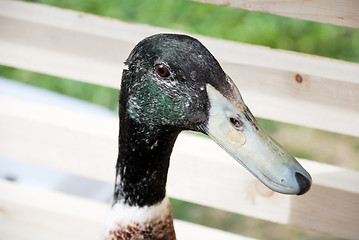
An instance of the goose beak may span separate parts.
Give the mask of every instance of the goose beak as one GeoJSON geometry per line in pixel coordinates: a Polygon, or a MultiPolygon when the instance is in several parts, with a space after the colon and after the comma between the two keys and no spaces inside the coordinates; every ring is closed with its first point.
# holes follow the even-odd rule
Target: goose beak
{"type": "Polygon", "coordinates": [[[308,172],[298,163],[296,159],[292,156],[263,130],[244,103],[238,90],[230,78],[227,76],[227,81],[231,84],[232,90],[224,95],[211,85],[207,83],[207,91],[210,104],[209,115],[205,132],[234,158],[260,180],[264,184],[269,188],[279,193],[300,195],[306,193],[310,188],[312,180],[308,172]]]}

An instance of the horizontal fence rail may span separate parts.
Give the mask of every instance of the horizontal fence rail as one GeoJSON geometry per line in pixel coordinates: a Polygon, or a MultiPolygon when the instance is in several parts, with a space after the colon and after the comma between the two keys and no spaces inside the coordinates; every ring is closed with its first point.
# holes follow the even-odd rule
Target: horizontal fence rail
{"type": "MultiPolygon", "coordinates": [[[[248,105],[255,115],[266,118],[357,136],[359,136],[359,80],[359,64],[279,50],[198,36],[200,40],[214,55],[220,62],[224,69],[238,85],[248,105]]],[[[126,23],[87,14],[40,5],[13,1],[0,1],[0,64],[11,66],[106,86],[118,88],[122,72],[123,63],[136,43],[145,37],[160,32],[173,32],[172,30],[164,29],[137,24],[126,23]]]]}
{"type": "MultiPolygon", "coordinates": [[[[41,240],[46,240],[50,239],[55,240],[71,239],[78,240],[97,240],[101,239],[106,213],[108,208],[108,204],[93,201],[56,192],[42,190],[5,181],[0,179],[0,188],[2,192],[0,196],[0,203],[1,209],[0,216],[8,219],[8,221],[2,221],[0,217],[0,232],[1,239],[22,240],[32,239],[41,240]]],[[[254,239],[240,236],[226,232],[182,221],[177,220],[173,221],[176,229],[176,234],[179,240],[196,240],[204,238],[210,240],[226,239],[227,240],[256,240],[254,239]]]]}
{"type": "Polygon", "coordinates": [[[196,1],[227,6],[241,8],[246,10],[264,12],[289,17],[325,23],[329,23],[348,27],[359,28],[359,1],[355,0],[343,0],[339,1],[335,0],[313,0],[309,1],[305,0],[294,0],[290,1],[286,0],[279,0],[273,1],[259,0],[255,1],[249,0],[193,0],[196,1]]]}

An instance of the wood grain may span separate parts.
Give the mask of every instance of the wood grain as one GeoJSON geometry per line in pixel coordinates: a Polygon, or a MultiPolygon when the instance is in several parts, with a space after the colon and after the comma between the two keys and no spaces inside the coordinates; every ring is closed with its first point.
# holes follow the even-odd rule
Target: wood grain
{"type": "Polygon", "coordinates": [[[359,2],[355,0],[344,0],[340,1],[332,0],[310,0],[312,1],[300,0],[291,1],[281,0],[272,1],[260,0],[255,1],[247,0],[195,0],[193,1],[222,5],[239,8],[247,10],[269,13],[289,17],[324,23],[328,23],[343,26],[355,28],[359,28],[359,2]]]}

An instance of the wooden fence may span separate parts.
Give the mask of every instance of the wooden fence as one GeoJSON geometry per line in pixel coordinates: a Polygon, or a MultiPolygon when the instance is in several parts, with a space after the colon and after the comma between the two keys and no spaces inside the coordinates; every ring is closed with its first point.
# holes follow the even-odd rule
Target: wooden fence
{"type": "MultiPolygon", "coordinates": [[[[293,225],[343,238],[357,239],[359,235],[359,172],[306,160],[299,160],[314,178],[311,191],[303,196],[288,196],[275,193],[262,187],[255,178],[237,164],[213,142],[184,132],[177,141],[171,161],[167,191],[171,197],[279,223],[293,225]]],[[[257,116],[359,137],[359,64],[222,40],[196,36],[213,54],[220,62],[225,71],[236,81],[248,105],[257,116]]],[[[87,14],[31,3],[0,0],[0,64],[115,88],[119,87],[123,62],[136,43],[145,37],[159,32],[174,32],[173,30],[128,23],[87,14]]],[[[118,119],[110,117],[105,117],[41,103],[0,95],[0,157],[22,161],[56,169],[73,174],[113,183],[117,148],[118,119]]],[[[87,199],[0,180],[0,239],[99,239],[106,214],[107,204],[87,199]]],[[[212,0],[207,2],[260,11],[359,28],[359,6],[356,0],[336,1],[278,1],[270,6],[264,1],[228,1],[212,0]]],[[[181,221],[175,220],[178,239],[249,239],[237,235],[181,221]]]]}

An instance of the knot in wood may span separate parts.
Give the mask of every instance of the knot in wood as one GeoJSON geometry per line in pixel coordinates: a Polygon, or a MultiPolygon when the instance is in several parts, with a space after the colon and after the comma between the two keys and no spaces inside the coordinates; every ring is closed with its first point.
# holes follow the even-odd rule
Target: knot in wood
{"type": "Polygon", "coordinates": [[[295,79],[297,83],[302,83],[303,81],[303,79],[301,75],[300,74],[296,74],[295,79]]]}

